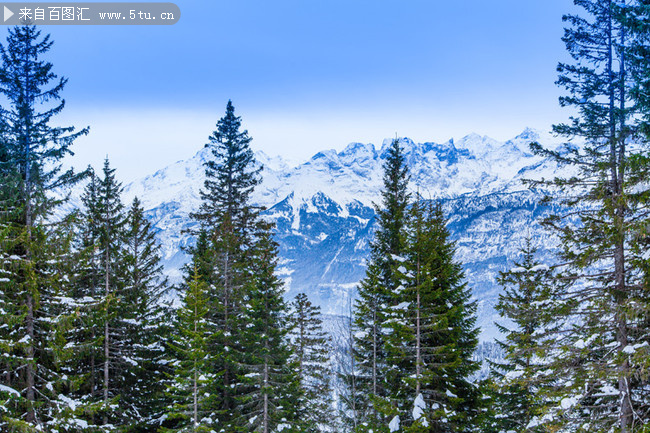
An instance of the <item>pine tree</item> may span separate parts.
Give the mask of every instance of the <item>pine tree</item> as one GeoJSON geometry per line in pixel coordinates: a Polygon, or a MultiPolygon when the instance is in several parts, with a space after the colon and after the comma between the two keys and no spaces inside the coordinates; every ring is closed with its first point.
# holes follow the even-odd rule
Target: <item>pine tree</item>
{"type": "Polygon", "coordinates": [[[568,93],[560,99],[561,106],[573,107],[577,113],[568,124],[555,125],[554,131],[570,140],[579,139],[586,143],[580,147],[568,145],[557,151],[545,149],[535,143],[531,146],[535,152],[572,168],[565,176],[551,181],[532,182],[533,186],[554,187],[558,203],[566,205],[569,211],[551,216],[543,222],[559,236],[561,242],[559,280],[572,282],[557,302],[563,314],[556,319],[565,327],[556,337],[555,347],[548,353],[554,355],[553,374],[557,385],[552,407],[546,415],[534,421],[573,431],[607,431],[614,429],[623,433],[629,433],[648,420],[648,383],[637,379],[638,359],[648,354],[646,333],[639,328],[646,318],[648,298],[639,266],[643,261],[636,234],[645,232],[647,224],[646,207],[648,192],[645,182],[647,172],[647,146],[639,132],[637,121],[648,109],[630,99],[642,100],[634,93],[639,89],[628,69],[631,50],[640,39],[631,37],[635,25],[632,11],[643,2],[580,0],[574,2],[585,10],[585,16],[570,15],[563,19],[569,24],[565,31],[564,42],[573,59],[573,64],[559,64],[559,83],[568,93]]]}
{"type": "Polygon", "coordinates": [[[211,418],[211,414],[209,402],[210,397],[206,390],[206,385],[216,377],[210,373],[210,357],[208,342],[212,333],[216,332],[216,327],[208,318],[209,311],[208,304],[207,285],[201,278],[197,268],[193,268],[191,279],[187,284],[181,308],[177,312],[173,336],[168,343],[173,355],[173,371],[168,389],[168,394],[172,403],[168,417],[170,426],[162,429],[163,432],[189,432],[196,433],[212,431],[218,428],[219,420],[211,418]]]}
{"type": "Polygon", "coordinates": [[[333,373],[328,365],[330,354],[332,350],[330,338],[323,329],[322,320],[320,316],[320,307],[313,305],[304,293],[300,293],[294,299],[291,305],[290,325],[291,329],[290,338],[298,368],[298,378],[303,394],[302,403],[299,409],[302,422],[306,424],[303,431],[312,432],[331,431],[334,418],[334,409],[331,403],[332,393],[331,378],[333,373]]]}
{"type": "Polygon", "coordinates": [[[167,284],[160,263],[160,255],[150,223],[145,219],[139,200],[135,199],[129,210],[125,212],[121,199],[121,186],[115,177],[115,171],[106,159],[101,178],[92,174],[82,199],[84,206],[77,234],[78,248],[76,277],[70,294],[75,312],[73,322],[67,328],[67,348],[72,352],[62,367],[71,382],[68,397],[76,403],[67,416],[77,420],[89,431],[111,431],[117,428],[123,431],[149,431],[157,426],[165,410],[164,387],[166,335],[169,331],[168,308],[160,301],[167,284]]]}
{"type": "Polygon", "coordinates": [[[297,418],[300,396],[300,384],[295,365],[291,361],[292,353],[286,337],[289,330],[286,320],[287,307],[282,296],[284,292],[281,282],[275,273],[277,262],[277,245],[271,238],[271,225],[260,221],[252,267],[254,277],[250,282],[244,296],[245,307],[243,321],[246,325],[243,335],[246,343],[244,361],[245,369],[239,374],[237,387],[243,390],[237,397],[240,427],[247,431],[265,433],[276,431],[299,432],[303,431],[297,418]]]}
{"type": "Polygon", "coordinates": [[[446,220],[439,204],[415,202],[411,208],[407,242],[399,270],[403,277],[404,287],[397,291],[399,303],[392,308],[389,324],[392,330],[388,339],[388,353],[394,367],[391,372],[395,384],[390,397],[403,429],[410,432],[449,431],[473,431],[479,407],[479,394],[470,379],[480,366],[471,359],[478,343],[478,330],[476,326],[476,303],[471,300],[471,292],[464,281],[462,266],[454,259],[455,246],[446,227],[446,220]]]}
{"type": "Polygon", "coordinates": [[[295,379],[284,363],[290,351],[283,340],[286,333],[283,322],[275,316],[285,312],[286,304],[274,298],[280,292],[278,279],[271,275],[275,265],[276,246],[270,238],[272,227],[260,218],[260,209],[250,204],[250,195],[260,180],[259,175],[261,168],[254,159],[247,131],[241,131],[241,119],[234,114],[233,104],[229,100],[224,118],[219,120],[208,145],[214,158],[206,163],[206,180],[201,194],[202,206],[192,217],[199,222],[196,245],[192,250],[192,266],[196,266],[200,273],[200,277],[208,286],[208,319],[216,325],[216,331],[208,341],[210,372],[214,377],[206,391],[211,394],[210,409],[224,430],[250,429],[253,425],[263,429],[279,424],[278,416],[284,412],[286,420],[291,421],[297,398],[289,399],[287,393],[295,379]],[[258,384],[254,379],[264,377],[275,382],[258,384]],[[284,405],[274,407],[264,406],[260,401],[276,405],[280,398],[284,405]],[[265,329],[264,334],[251,334],[250,328],[265,329]]]}
{"type": "Polygon", "coordinates": [[[376,207],[378,227],[371,248],[371,256],[367,267],[366,276],[358,288],[358,297],[354,313],[357,332],[355,338],[355,356],[357,356],[359,372],[359,387],[369,398],[364,409],[359,410],[363,418],[362,422],[375,429],[384,423],[378,411],[386,411],[378,406],[385,406],[387,371],[388,367],[385,343],[387,328],[385,323],[389,309],[395,304],[394,295],[400,284],[400,277],[397,271],[400,257],[404,250],[406,215],[409,196],[407,188],[409,178],[402,147],[397,139],[391,143],[384,166],[382,205],[376,207]]]}
{"type": "Polygon", "coordinates": [[[90,168],[90,176],[81,198],[82,206],[77,217],[76,226],[70,231],[74,233],[75,266],[68,295],[70,299],[68,305],[75,313],[65,328],[66,332],[67,350],[61,362],[61,372],[67,376],[69,384],[66,395],[72,403],[67,411],[68,418],[82,420],[79,424],[87,423],[92,430],[97,422],[103,406],[100,397],[102,346],[102,333],[100,327],[102,316],[100,305],[102,301],[101,291],[102,255],[100,251],[100,232],[102,221],[100,193],[100,180],[90,168]]]}
{"type": "Polygon", "coordinates": [[[135,197],[126,217],[125,230],[123,237],[123,275],[124,285],[121,295],[121,305],[123,309],[121,316],[123,347],[122,355],[129,365],[122,377],[120,404],[131,408],[139,415],[136,425],[132,426],[129,431],[150,431],[156,427],[166,408],[164,397],[165,347],[170,325],[167,318],[170,312],[169,306],[163,303],[163,296],[167,289],[167,280],[162,275],[162,270],[160,250],[150,224],[146,219],[140,201],[135,197]]]}
{"type": "Polygon", "coordinates": [[[502,317],[512,323],[511,327],[497,324],[499,330],[506,339],[496,342],[505,354],[505,360],[501,363],[491,363],[494,382],[493,398],[497,415],[493,427],[495,431],[543,431],[530,421],[543,414],[544,396],[553,380],[545,375],[548,366],[544,361],[547,350],[547,339],[559,331],[554,325],[555,309],[553,301],[557,295],[557,289],[551,285],[553,274],[551,269],[537,260],[536,251],[529,236],[520,251],[521,261],[514,263],[514,267],[508,271],[500,273],[498,281],[504,288],[495,307],[502,317]]]}
{"type": "MultiPolygon", "coordinates": [[[[46,226],[44,221],[53,206],[58,203],[50,193],[53,189],[69,185],[78,179],[71,170],[61,173],[61,159],[71,153],[70,148],[76,138],[87,133],[87,128],[76,132],[73,127],[56,127],[51,124],[55,115],[60,113],[64,106],[60,94],[67,82],[52,73],[52,64],[40,59],[53,46],[48,36],[42,38],[33,25],[10,29],[6,45],[1,46],[0,91],[5,97],[6,105],[0,109],[2,144],[1,148],[2,196],[4,203],[3,226],[6,230],[2,254],[6,258],[5,263],[9,288],[2,290],[5,304],[14,306],[3,319],[13,329],[12,338],[1,337],[6,347],[8,358],[2,367],[0,384],[18,390],[19,394],[12,410],[3,417],[4,428],[10,431],[42,428],[54,420],[56,409],[56,390],[60,381],[54,356],[59,352],[53,345],[58,320],[61,316],[61,306],[57,299],[62,289],[59,284],[53,285],[49,277],[55,273],[51,268],[65,253],[54,249],[57,237],[55,228],[46,226]]],[[[59,274],[61,282],[67,281],[59,274]]]]}

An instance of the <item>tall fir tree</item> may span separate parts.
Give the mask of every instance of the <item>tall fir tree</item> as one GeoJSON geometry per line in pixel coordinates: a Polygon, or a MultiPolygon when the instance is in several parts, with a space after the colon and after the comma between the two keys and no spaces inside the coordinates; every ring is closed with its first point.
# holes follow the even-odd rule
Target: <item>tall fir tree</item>
{"type": "Polygon", "coordinates": [[[202,206],[192,217],[199,222],[196,245],[191,249],[192,265],[199,269],[201,279],[208,285],[208,319],[216,325],[216,331],[208,341],[209,373],[215,378],[206,389],[213,397],[209,402],[211,412],[222,428],[228,430],[268,429],[277,424],[279,413],[284,412],[287,422],[291,421],[297,399],[286,398],[295,380],[285,366],[279,365],[290,352],[283,339],[286,333],[283,323],[275,316],[285,314],[286,304],[274,298],[280,292],[277,279],[271,275],[275,265],[276,246],[270,238],[273,227],[261,220],[260,209],[251,204],[250,196],[260,179],[261,168],[254,159],[247,131],[241,131],[241,119],[235,115],[233,103],[229,100],[224,117],[220,119],[207,147],[211,150],[213,158],[206,163],[206,180],[201,194],[202,206]],[[261,367],[273,383],[263,382],[259,389],[254,379],[261,367]],[[266,330],[264,334],[251,335],[251,327],[266,330]],[[285,399],[282,406],[277,405],[277,398],[285,399]],[[261,400],[276,407],[263,406],[261,400]],[[264,408],[260,413],[260,403],[264,408]]]}
{"type": "Polygon", "coordinates": [[[217,324],[217,331],[210,340],[210,351],[213,362],[212,369],[219,379],[212,382],[209,392],[215,395],[213,411],[224,425],[228,425],[237,418],[234,384],[240,371],[241,358],[245,355],[240,339],[242,311],[242,300],[245,285],[251,278],[251,273],[245,268],[253,241],[254,224],[258,213],[250,203],[250,195],[259,181],[259,172],[249,145],[251,140],[246,131],[241,131],[241,119],[235,115],[233,103],[228,101],[225,115],[217,122],[217,128],[209,138],[210,142],[205,146],[211,149],[212,158],[205,163],[206,180],[201,191],[202,204],[198,212],[191,215],[200,224],[196,247],[192,252],[194,264],[199,266],[200,273],[210,288],[210,309],[209,318],[217,324]]]}
{"type": "Polygon", "coordinates": [[[126,418],[130,418],[133,414],[114,411],[115,403],[120,397],[120,388],[117,382],[119,377],[118,371],[124,364],[119,354],[121,350],[120,331],[118,323],[121,319],[120,293],[124,286],[121,276],[123,271],[122,250],[122,240],[126,218],[124,211],[124,206],[121,200],[122,186],[116,179],[115,170],[111,168],[107,158],[103,168],[103,176],[99,182],[98,200],[99,219],[98,247],[100,259],[99,276],[99,288],[100,298],[98,314],[102,348],[101,357],[101,375],[102,425],[121,425],[126,418]]]}
{"type": "Polygon", "coordinates": [[[474,431],[480,397],[476,388],[471,381],[479,366],[472,358],[478,343],[478,330],[476,326],[476,302],[471,300],[471,291],[464,280],[462,265],[455,260],[455,242],[451,241],[443,212],[439,204],[416,202],[411,207],[405,251],[398,270],[403,276],[403,284],[397,292],[399,303],[392,308],[388,324],[392,331],[387,339],[388,353],[394,367],[391,372],[394,385],[391,394],[392,405],[403,429],[409,432],[474,431]]]}
{"type": "Polygon", "coordinates": [[[137,197],[133,201],[126,216],[122,253],[124,286],[120,295],[122,339],[123,343],[122,356],[129,364],[122,375],[120,404],[131,409],[137,414],[137,418],[131,421],[128,431],[139,432],[153,431],[157,428],[166,409],[164,378],[167,372],[165,348],[171,325],[169,319],[170,307],[163,298],[167,290],[167,280],[163,277],[160,248],[156,240],[150,223],[145,217],[141,203],[137,197]]]}
{"type": "Polygon", "coordinates": [[[533,245],[532,240],[529,236],[520,250],[521,260],[515,262],[512,269],[500,273],[498,281],[504,288],[494,309],[511,325],[496,324],[504,339],[496,342],[505,354],[503,362],[491,362],[491,373],[493,380],[491,396],[494,414],[492,425],[485,427],[491,431],[542,432],[542,427],[534,424],[533,420],[544,413],[545,394],[552,390],[553,378],[548,376],[547,372],[549,365],[544,361],[549,342],[553,346],[552,338],[560,330],[556,327],[554,319],[557,314],[554,303],[560,289],[553,282],[553,272],[550,267],[539,262],[537,258],[537,250],[533,245]]]}
{"type": "Polygon", "coordinates": [[[400,277],[397,271],[400,257],[404,250],[406,217],[409,195],[407,189],[409,178],[404,155],[399,140],[395,139],[390,145],[383,168],[382,206],[376,206],[377,220],[377,228],[365,277],[360,284],[358,290],[358,298],[354,311],[356,332],[355,341],[355,356],[357,356],[359,372],[358,385],[368,397],[363,409],[357,411],[363,418],[362,423],[372,430],[385,424],[380,406],[385,405],[388,364],[385,343],[387,328],[385,323],[389,310],[395,302],[395,293],[400,284],[400,277]]]}
{"type": "Polygon", "coordinates": [[[298,420],[301,396],[300,383],[295,364],[292,360],[292,351],[286,336],[289,330],[286,314],[288,309],[283,298],[283,286],[276,274],[277,258],[277,244],[271,238],[270,224],[260,220],[252,266],[253,276],[243,298],[244,305],[243,318],[244,328],[242,345],[245,349],[243,361],[245,368],[238,374],[236,388],[241,389],[236,398],[239,427],[245,431],[267,433],[278,431],[295,432],[303,432],[302,424],[304,420],[298,420]]]}
{"type": "Polygon", "coordinates": [[[40,33],[33,25],[10,28],[6,45],[1,45],[0,92],[5,98],[5,104],[0,110],[2,134],[2,195],[8,205],[2,217],[6,235],[3,252],[10,289],[2,290],[6,303],[14,306],[3,319],[15,326],[11,338],[0,337],[6,344],[8,358],[19,364],[3,363],[0,384],[18,390],[19,394],[12,410],[5,413],[2,423],[8,431],[44,428],[52,419],[56,402],[57,376],[52,336],[57,326],[55,318],[60,318],[59,292],[51,285],[49,268],[57,261],[58,252],[50,246],[57,236],[52,226],[46,226],[44,220],[57,202],[50,193],[53,189],[69,185],[79,178],[71,171],[61,172],[61,160],[71,153],[70,148],[76,138],[88,132],[86,128],[75,132],[74,127],[59,127],[51,125],[55,116],[63,110],[64,104],[60,95],[66,83],[52,72],[52,64],[41,59],[53,46],[48,36],[41,38],[40,33]],[[21,335],[19,339],[12,341],[13,337],[21,335]],[[47,257],[44,252],[54,255],[47,257]]]}
{"type": "Polygon", "coordinates": [[[331,402],[333,390],[331,384],[333,372],[329,364],[330,354],[333,350],[329,335],[324,331],[319,307],[312,304],[305,293],[298,293],[291,304],[290,326],[291,330],[289,335],[298,369],[298,378],[302,391],[302,403],[299,411],[302,421],[306,424],[303,431],[308,432],[315,432],[331,431],[334,419],[334,408],[331,402]]]}
{"type": "Polygon", "coordinates": [[[77,238],[77,264],[69,303],[74,309],[74,316],[66,329],[68,355],[61,366],[69,381],[68,398],[72,406],[67,415],[71,419],[79,420],[76,431],[149,431],[156,429],[165,410],[164,387],[166,335],[169,331],[168,309],[162,302],[162,296],[166,288],[166,279],[162,277],[159,252],[150,223],[145,218],[140,202],[136,198],[127,213],[121,201],[121,186],[115,178],[115,171],[106,159],[101,178],[92,174],[84,193],[80,224],[75,234],[77,238]]]}
{"type": "Polygon", "coordinates": [[[560,99],[561,105],[574,108],[577,114],[568,123],[554,126],[554,132],[571,140],[584,140],[584,146],[568,145],[559,150],[548,150],[533,142],[532,148],[535,152],[572,168],[565,176],[548,181],[532,182],[532,186],[553,187],[559,202],[571,210],[548,218],[543,222],[561,238],[559,262],[564,265],[557,277],[572,282],[557,303],[563,305],[563,314],[556,319],[565,325],[550,353],[554,359],[553,372],[558,389],[548,413],[536,421],[569,431],[618,431],[628,433],[647,422],[649,403],[647,381],[637,379],[639,354],[648,353],[648,336],[639,326],[645,320],[649,298],[640,267],[645,260],[637,243],[637,234],[645,231],[647,226],[646,205],[649,192],[645,184],[648,164],[646,139],[641,135],[638,120],[648,115],[647,106],[635,102],[644,99],[639,97],[638,75],[631,73],[629,66],[639,62],[629,55],[648,41],[631,35],[640,23],[632,13],[645,2],[629,1],[576,0],[576,4],[584,10],[584,15],[570,15],[563,18],[568,23],[563,40],[574,63],[559,65],[559,83],[568,93],[560,99]]]}
{"type": "Polygon", "coordinates": [[[167,421],[162,429],[164,433],[179,432],[206,433],[219,429],[218,420],[214,418],[210,410],[210,394],[206,392],[208,383],[216,378],[210,371],[210,356],[208,343],[210,336],[216,332],[216,326],[208,318],[209,313],[207,284],[202,280],[197,267],[194,267],[189,281],[183,295],[182,306],[178,309],[173,334],[168,343],[172,353],[172,368],[167,391],[171,405],[167,421]]]}

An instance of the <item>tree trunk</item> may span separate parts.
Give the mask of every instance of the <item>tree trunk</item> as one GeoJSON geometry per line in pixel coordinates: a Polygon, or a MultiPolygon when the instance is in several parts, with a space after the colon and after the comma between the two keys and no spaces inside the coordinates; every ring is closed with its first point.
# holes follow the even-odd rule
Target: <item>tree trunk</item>
{"type": "MultiPolygon", "coordinates": [[[[193,431],[196,432],[198,421],[198,388],[197,384],[198,380],[197,369],[197,365],[196,352],[193,355],[194,372],[193,389],[193,412],[194,416],[193,431]]],[[[194,301],[194,336],[196,337],[198,330],[198,323],[199,319],[198,310],[198,303],[196,298],[194,301]]],[[[197,348],[192,348],[195,350],[197,348]]]]}
{"type": "MultiPolygon", "coordinates": [[[[25,222],[27,233],[26,260],[30,262],[32,258],[30,248],[33,220],[33,209],[31,199],[31,146],[29,122],[25,119],[23,141],[25,157],[25,222]]],[[[26,320],[27,333],[30,338],[29,345],[27,349],[28,364],[26,370],[26,398],[31,402],[35,402],[35,376],[34,365],[35,361],[34,334],[34,300],[30,293],[26,300],[28,312],[26,320]]],[[[24,58],[23,58],[25,85],[25,104],[31,108],[33,104],[33,99],[29,93],[30,83],[30,73],[28,67],[28,60],[29,45],[26,40],[23,48],[24,58]]],[[[34,424],[36,417],[33,404],[31,404],[27,414],[27,421],[34,424]]]]}
{"type": "Polygon", "coordinates": [[[422,366],[421,351],[421,296],[419,283],[420,271],[420,258],[418,253],[416,273],[416,347],[416,398],[420,394],[422,366]]]}
{"type": "MultiPolygon", "coordinates": [[[[105,261],[105,294],[106,298],[105,311],[104,340],[104,382],[103,386],[104,408],[106,412],[109,398],[109,379],[110,377],[109,373],[110,363],[110,348],[109,309],[110,297],[109,275],[110,267],[109,262],[110,258],[109,254],[108,245],[106,246],[105,261]]],[[[108,424],[108,417],[105,411],[104,419],[104,424],[108,424]]]]}
{"type": "Polygon", "coordinates": [[[377,395],[377,345],[378,347],[377,338],[377,316],[376,309],[373,312],[373,344],[372,367],[372,391],[373,395],[377,395]]]}
{"type": "Polygon", "coordinates": [[[268,397],[269,375],[269,368],[268,353],[269,349],[268,338],[265,342],[266,356],[265,354],[264,375],[263,400],[263,433],[269,433],[269,404],[268,397]]]}
{"type": "MultiPolygon", "coordinates": [[[[34,335],[34,302],[33,297],[31,295],[27,295],[27,304],[28,312],[26,320],[27,334],[29,337],[29,341],[27,349],[27,356],[28,360],[26,368],[26,398],[31,402],[35,402],[35,377],[34,364],[35,360],[34,335]]],[[[26,417],[26,420],[31,423],[36,422],[36,417],[33,404],[30,404],[26,417]]]]}

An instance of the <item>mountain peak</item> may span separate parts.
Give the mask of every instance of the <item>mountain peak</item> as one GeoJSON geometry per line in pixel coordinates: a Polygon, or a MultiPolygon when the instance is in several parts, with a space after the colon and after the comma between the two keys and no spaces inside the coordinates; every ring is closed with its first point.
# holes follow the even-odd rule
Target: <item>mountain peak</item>
{"type": "Polygon", "coordinates": [[[526,127],[520,134],[515,137],[515,140],[524,140],[535,141],[540,139],[540,131],[536,129],[528,127],[526,127]]]}

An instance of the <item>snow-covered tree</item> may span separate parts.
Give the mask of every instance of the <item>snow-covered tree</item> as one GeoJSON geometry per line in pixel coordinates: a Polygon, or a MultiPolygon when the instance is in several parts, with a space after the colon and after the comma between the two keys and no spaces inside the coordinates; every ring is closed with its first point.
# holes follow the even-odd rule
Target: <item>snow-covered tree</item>
{"type": "Polygon", "coordinates": [[[395,139],[391,144],[383,167],[384,173],[381,205],[376,206],[378,227],[371,248],[371,254],[367,267],[366,276],[358,287],[358,299],[354,307],[355,327],[355,353],[358,363],[358,387],[367,397],[364,407],[357,410],[362,418],[360,421],[371,429],[384,424],[383,419],[385,410],[379,407],[386,405],[387,389],[387,371],[389,367],[385,345],[388,328],[385,323],[389,309],[395,304],[395,293],[400,284],[398,272],[399,262],[395,259],[404,252],[406,215],[409,198],[407,189],[409,177],[404,155],[399,140],[395,139]]]}
{"type": "Polygon", "coordinates": [[[209,311],[208,304],[207,284],[201,280],[198,269],[194,268],[191,275],[191,279],[186,285],[181,306],[178,310],[172,336],[169,342],[172,369],[167,392],[171,403],[163,432],[179,432],[206,433],[218,428],[219,420],[214,418],[209,408],[210,395],[207,391],[206,385],[216,377],[210,373],[211,361],[208,343],[210,337],[216,330],[216,326],[208,318],[209,311]]]}
{"type": "Polygon", "coordinates": [[[245,307],[243,312],[244,340],[240,343],[243,348],[243,368],[237,378],[236,388],[240,390],[236,397],[239,427],[250,432],[270,433],[275,431],[302,432],[303,420],[297,418],[301,397],[300,382],[296,366],[292,359],[292,351],[286,336],[289,330],[286,318],[288,308],[282,296],[284,292],[282,283],[276,275],[277,255],[277,245],[271,238],[270,225],[260,221],[251,268],[254,277],[246,288],[243,300],[245,307]]]}
{"type": "Polygon", "coordinates": [[[387,323],[391,330],[387,339],[389,358],[393,367],[390,372],[392,388],[389,397],[394,409],[393,416],[399,416],[401,428],[409,432],[452,431],[472,431],[478,411],[480,398],[471,378],[480,366],[472,358],[478,342],[478,330],[476,326],[476,303],[471,300],[471,292],[465,283],[462,265],[454,259],[456,247],[450,236],[441,207],[433,203],[416,202],[411,207],[406,246],[403,256],[396,258],[401,264],[397,271],[402,275],[403,286],[397,292],[398,304],[393,306],[387,323]]]}
{"type": "Polygon", "coordinates": [[[330,359],[332,347],[329,335],[324,330],[319,307],[312,304],[305,293],[298,293],[291,304],[291,313],[289,317],[291,331],[289,335],[297,367],[298,378],[302,391],[302,403],[299,411],[301,420],[305,425],[304,432],[312,432],[331,431],[334,421],[334,408],[332,404],[332,388],[331,384],[333,373],[330,367],[330,359]]]}
{"type": "Polygon", "coordinates": [[[77,178],[72,171],[61,172],[61,159],[70,153],[70,147],[78,136],[87,133],[87,129],[75,132],[73,127],[58,127],[52,125],[55,116],[64,110],[60,95],[67,81],[54,75],[51,63],[42,60],[42,56],[51,49],[52,42],[32,25],[10,28],[6,45],[0,46],[0,92],[4,98],[4,106],[0,108],[0,164],[2,212],[0,226],[3,230],[3,243],[0,248],[4,273],[1,292],[4,306],[2,340],[4,361],[0,361],[0,399],[9,398],[12,404],[3,405],[2,429],[8,431],[30,431],[37,428],[44,429],[53,419],[57,410],[56,393],[58,380],[54,334],[62,313],[58,298],[66,280],[57,269],[61,269],[58,264],[68,254],[65,249],[54,248],[62,237],[56,234],[56,227],[44,223],[54,205],[61,201],[53,198],[51,190],[72,184],[77,178]],[[59,280],[53,281],[52,275],[58,275],[59,280]]]}
{"type": "Polygon", "coordinates": [[[568,211],[548,218],[543,222],[559,236],[561,243],[558,278],[571,283],[557,303],[563,306],[557,320],[562,322],[563,328],[556,338],[554,350],[548,352],[554,363],[552,368],[557,386],[552,406],[546,415],[530,421],[569,431],[616,431],[628,433],[647,423],[650,406],[647,380],[641,379],[639,361],[650,354],[648,335],[642,327],[647,317],[649,296],[643,277],[642,267],[646,260],[638,243],[638,235],[647,231],[647,205],[650,192],[647,187],[648,163],[647,140],[640,132],[638,121],[647,115],[647,106],[640,104],[638,76],[628,66],[640,63],[631,56],[640,43],[647,45],[647,38],[633,37],[635,29],[644,26],[632,13],[638,7],[647,8],[644,2],[632,1],[576,0],[576,4],[584,10],[584,15],[567,15],[564,41],[573,62],[559,65],[560,78],[558,82],[567,92],[559,102],[574,109],[576,114],[565,124],[556,125],[553,131],[569,140],[583,140],[584,146],[569,144],[558,150],[545,149],[535,143],[531,146],[536,153],[553,159],[571,170],[553,180],[536,182],[531,185],[552,189],[552,193],[568,211]]]}
{"type": "Polygon", "coordinates": [[[553,282],[553,272],[550,267],[539,262],[531,238],[526,238],[525,244],[520,251],[521,259],[514,262],[514,267],[506,272],[501,272],[498,281],[504,288],[495,308],[508,324],[496,324],[504,338],[496,342],[505,354],[503,362],[491,363],[493,380],[492,407],[494,414],[490,428],[496,432],[501,431],[534,432],[543,430],[531,422],[536,417],[543,415],[547,392],[552,391],[549,387],[554,381],[553,377],[548,375],[549,366],[545,361],[546,355],[553,346],[552,338],[559,331],[555,319],[557,313],[554,302],[560,290],[553,282]]]}

